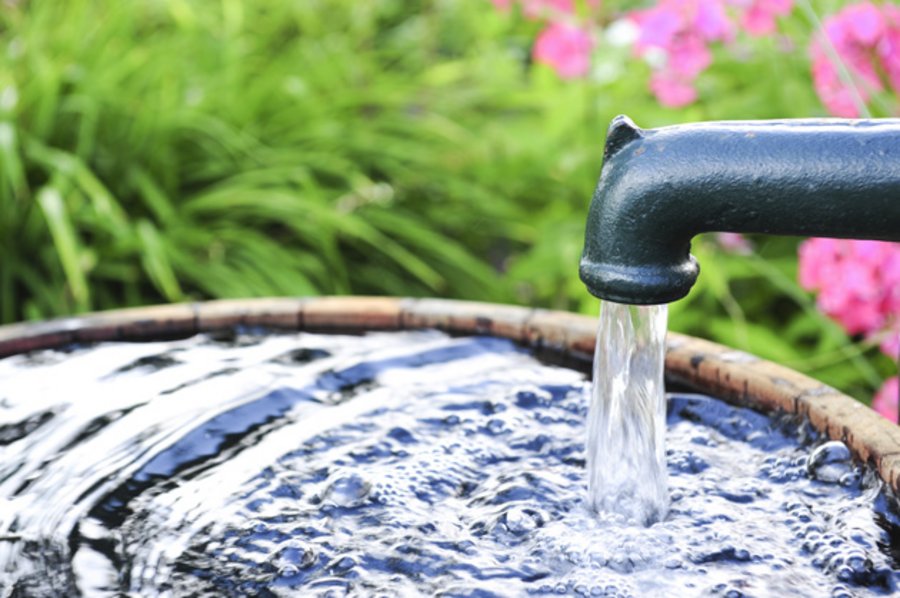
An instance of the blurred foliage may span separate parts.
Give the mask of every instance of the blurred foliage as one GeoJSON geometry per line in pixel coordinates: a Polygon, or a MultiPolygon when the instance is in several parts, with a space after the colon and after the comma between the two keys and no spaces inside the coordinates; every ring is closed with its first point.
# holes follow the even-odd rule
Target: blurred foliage
{"type": "MultiPolygon", "coordinates": [[[[823,114],[811,87],[805,49],[811,26],[800,14],[786,22],[786,35],[729,51],[699,81],[701,102],[677,111],[661,108],[645,89],[649,69],[623,48],[600,42],[591,79],[566,83],[528,59],[537,23],[495,11],[487,0],[297,0],[246,2],[239,0],[7,0],[0,16],[0,320],[6,322],[124,306],[212,298],[345,293],[451,297],[527,304],[595,313],[598,308],[576,277],[586,210],[599,168],[605,129],[612,116],[625,111],[644,127],[707,119],[803,117],[823,114]]],[[[671,306],[671,328],[751,351],[809,373],[859,397],[868,397],[893,366],[873,349],[851,343],[839,327],[823,317],[796,284],[796,239],[757,239],[759,253],[742,257],[723,252],[708,238],[694,244],[704,270],[690,297],[671,306]]]]}

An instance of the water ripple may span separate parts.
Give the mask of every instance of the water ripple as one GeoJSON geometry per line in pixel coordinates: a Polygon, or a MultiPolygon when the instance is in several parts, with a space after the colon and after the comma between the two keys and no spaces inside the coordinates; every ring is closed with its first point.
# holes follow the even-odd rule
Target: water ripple
{"type": "Polygon", "coordinates": [[[823,443],[806,425],[780,417],[768,417],[699,396],[670,396],[666,437],[671,509],[664,520],[645,529],[586,509],[585,428],[589,386],[581,372],[542,364],[510,342],[486,338],[454,339],[432,332],[351,336],[241,333],[158,343],[100,345],[0,359],[0,594],[14,596],[83,595],[235,596],[380,595],[504,596],[537,594],[611,596],[756,596],[889,595],[897,589],[900,509],[872,474],[851,466],[841,446],[823,443]]]}

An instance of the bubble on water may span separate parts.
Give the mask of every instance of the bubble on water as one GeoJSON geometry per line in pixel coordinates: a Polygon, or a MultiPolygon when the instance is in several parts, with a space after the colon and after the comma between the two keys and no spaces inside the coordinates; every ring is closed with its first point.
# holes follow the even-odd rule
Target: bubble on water
{"type": "Polygon", "coordinates": [[[315,550],[309,545],[297,540],[291,540],[281,545],[283,546],[276,554],[271,564],[278,569],[281,575],[287,576],[291,576],[295,575],[304,569],[307,569],[317,562],[317,556],[315,550]]]}
{"type": "Polygon", "coordinates": [[[807,462],[807,472],[814,479],[828,483],[839,483],[844,477],[853,472],[854,466],[850,449],[841,441],[829,441],[818,447],[810,456],[807,462]]]}
{"type": "Polygon", "coordinates": [[[691,451],[682,451],[671,449],[667,453],[667,459],[670,470],[673,469],[678,473],[696,474],[701,472],[709,467],[708,463],[691,451]]]}
{"type": "Polygon", "coordinates": [[[847,587],[843,585],[834,586],[831,592],[831,598],[854,598],[854,593],[847,587]]]}
{"type": "Polygon", "coordinates": [[[337,558],[328,564],[326,568],[331,574],[341,576],[346,576],[356,567],[357,563],[356,559],[350,556],[342,556],[344,557],[337,558]]]}
{"type": "Polygon", "coordinates": [[[393,427],[386,435],[393,440],[402,444],[411,444],[416,442],[416,439],[410,431],[401,427],[393,427]]]}
{"type": "Polygon", "coordinates": [[[487,422],[486,429],[489,434],[494,435],[502,434],[505,430],[505,424],[503,420],[497,418],[493,418],[487,422]]]}
{"type": "Polygon", "coordinates": [[[544,517],[537,511],[519,506],[515,506],[507,510],[503,517],[503,521],[510,532],[517,535],[524,535],[543,525],[544,521],[544,517]]]}
{"type": "Polygon", "coordinates": [[[525,409],[532,409],[548,405],[552,400],[552,394],[545,390],[534,387],[521,390],[515,393],[515,404],[519,407],[525,409]]]}
{"type": "Polygon", "coordinates": [[[326,490],[323,497],[324,503],[346,508],[358,507],[365,503],[371,489],[371,484],[367,482],[358,474],[354,473],[338,475],[331,483],[326,490]]]}

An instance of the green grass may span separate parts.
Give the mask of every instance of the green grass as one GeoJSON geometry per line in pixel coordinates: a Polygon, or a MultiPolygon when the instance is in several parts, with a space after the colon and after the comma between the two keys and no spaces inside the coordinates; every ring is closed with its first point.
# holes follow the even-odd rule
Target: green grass
{"type": "MultiPolygon", "coordinates": [[[[606,124],[621,111],[648,127],[701,119],[799,117],[823,113],[811,90],[804,51],[785,54],[772,41],[752,44],[738,61],[724,49],[699,82],[701,101],[685,110],[661,109],[646,90],[647,67],[622,48],[599,46],[596,59],[604,79],[566,82],[527,59],[539,24],[494,11],[489,2],[433,0],[301,0],[258,2],[231,0],[36,0],[5,4],[0,23],[0,322],[135,305],[211,298],[344,293],[437,296],[520,303],[597,313],[597,303],[576,279],[585,214],[599,168],[606,124]]],[[[856,345],[815,310],[809,297],[794,284],[796,239],[765,242],[758,259],[724,255],[706,240],[695,244],[705,270],[690,298],[672,306],[672,327],[778,359],[867,398],[891,365],[871,358],[875,350],[856,345]]],[[[786,24],[803,48],[809,25],[799,16],[786,24]]]]}
{"type": "Polygon", "coordinates": [[[502,60],[502,49],[483,55],[461,34],[443,40],[433,20],[443,16],[426,12],[410,19],[404,2],[381,2],[368,5],[304,2],[251,7],[241,2],[36,2],[3,15],[4,39],[21,50],[5,57],[6,91],[19,99],[4,117],[3,242],[4,261],[17,267],[5,270],[1,299],[4,321],[153,301],[254,295],[371,292],[468,296],[489,299],[511,299],[496,283],[495,270],[481,257],[496,243],[520,244],[530,233],[523,208],[504,191],[503,179],[487,169],[493,142],[480,134],[496,114],[525,108],[507,94],[502,79],[522,76],[514,62],[502,60]],[[480,74],[461,61],[470,56],[480,74]]]}

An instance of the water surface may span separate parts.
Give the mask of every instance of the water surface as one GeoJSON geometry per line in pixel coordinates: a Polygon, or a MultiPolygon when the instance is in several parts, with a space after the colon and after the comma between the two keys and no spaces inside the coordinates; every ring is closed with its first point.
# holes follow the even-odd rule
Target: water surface
{"type": "Polygon", "coordinates": [[[617,596],[862,596],[891,594],[897,583],[898,514],[895,503],[873,477],[850,466],[844,447],[825,444],[800,423],[760,415],[699,396],[669,396],[665,459],[670,491],[668,513],[649,528],[597,515],[588,507],[585,441],[590,384],[581,372],[545,364],[510,342],[488,338],[451,338],[435,332],[383,333],[361,337],[302,334],[266,335],[246,332],[144,344],[113,344],[39,352],[0,361],[0,595],[316,596],[373,595],[510,596],[538,594],[617,596]]]}

